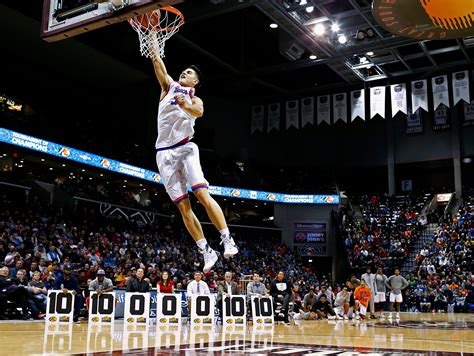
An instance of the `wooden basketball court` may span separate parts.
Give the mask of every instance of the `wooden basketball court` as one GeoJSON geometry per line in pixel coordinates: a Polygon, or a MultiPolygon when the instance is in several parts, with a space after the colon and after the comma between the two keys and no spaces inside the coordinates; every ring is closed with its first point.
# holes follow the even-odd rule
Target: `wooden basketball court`
{"type": "Polygon", "coordinates": [[[173,354],[191,355],[198,354],[236,354],[323,355],[354,355],[358,354],[385,355],[397,354],[464,355],[474,354],[474,316],[470,314],[401,314],[401,321],[369,321],[365,322],[343,321],[303,321],[291,326],[280,325],[268,326],[215,326],[211,327],[199,326],[159,326],[151,325],[147,328],[142,326],[137,329],[124,328],[124,323],[120,319],[112,325],[102,327],[91,326],[86,323],[65,325],[46,324],[42,322],[5,321],[0,323],[0,354],[17,355],[74,354],[103,355],[109,354],[148,355],[173,354]]]}

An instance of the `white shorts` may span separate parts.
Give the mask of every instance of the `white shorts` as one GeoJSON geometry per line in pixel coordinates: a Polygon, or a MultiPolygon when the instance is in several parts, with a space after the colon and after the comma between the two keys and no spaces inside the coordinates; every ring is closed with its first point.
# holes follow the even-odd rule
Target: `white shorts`
{"type": "Polygon", "coordinates": [[[401,303],[403,302],[403,298],[401,293],[399,294],[395,294],[391,292],[390,291],[390,295],[389,299],[391,303],[395,302],[397,303],[401,303]]]}
{"type": "Polygon", "coordinates": [[[362,305],[362,304],[359,303],[359,313],[363,315],[366,315],[367,311],[367,307],[362,305]]]}
{"type": "Polygon", "coordinates": [[[386,302],[386,296],[384,292],[377,292],[374,298],[374,303],[386,302]]]}
{"type": "Polygon", "coordinates": [[[208,183],[205,179],[200,163],[198,146],[194,142],[189,142],[178,147],[156,152],[156,159],[159,172],[166,190],[171,199],[177,204],[183,200],[189,197],[186,185],[188,183],[193,191],[203,188],[208,188],[208,183]]]}

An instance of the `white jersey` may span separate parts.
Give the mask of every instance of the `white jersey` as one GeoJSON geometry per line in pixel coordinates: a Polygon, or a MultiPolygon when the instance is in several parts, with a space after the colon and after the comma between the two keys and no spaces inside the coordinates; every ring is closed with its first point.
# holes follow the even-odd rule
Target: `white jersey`
{"type": "Polygon", "coordinates": [[[157,148],[162,148],[172,146],[187,138],[192,138],[194,134],[194,126],[196,118],[192,116],[178,105],[175,100],[175,96],[179,94],[183,94],[187,103],[191,105],[194,92],[194,89],[190,87],[183,87],[177,82],[171,80],[166,94],[160,102],[159,105],[157,120],[158,130],[158,137],[155,146],[157,148]]]}

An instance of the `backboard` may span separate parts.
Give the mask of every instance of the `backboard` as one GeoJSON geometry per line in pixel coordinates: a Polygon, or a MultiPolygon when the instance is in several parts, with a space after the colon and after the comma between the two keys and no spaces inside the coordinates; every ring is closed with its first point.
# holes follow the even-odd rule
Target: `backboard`
{"type": "Polygon", "coordinates": [[[69,38],[76,35],[116,23],[158,8],[183,2],[183,0],[44,0],[43,14],[41,28],[41,37],[46,41],[51,42],[69,38]]]}

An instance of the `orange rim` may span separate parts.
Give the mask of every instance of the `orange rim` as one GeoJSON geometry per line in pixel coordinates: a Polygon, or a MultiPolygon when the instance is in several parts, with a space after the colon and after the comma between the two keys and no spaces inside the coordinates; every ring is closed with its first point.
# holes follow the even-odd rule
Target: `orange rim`
{"type": "MultiPolygon", "coordinates": [[[[184,17],[182,13],[177,9],[171,6],[166,6],[159,9],[153,11],[151,12],[158,11],[163,11],[161,10],[167,11],[172,13],[177,17],[179,18],[179,21],[175,26],[163,28],[156,27],[155,30],[157,32],[168,32],[173,31],[178,28],[184,24],[184,17]]],[[[142,26],[140,21],[138,21],[134,22],[144,29],[148,29],[146,27],[142,26]]],[[[132,18],[127,21],[133,26],[132,22],[132,18]]]]}

